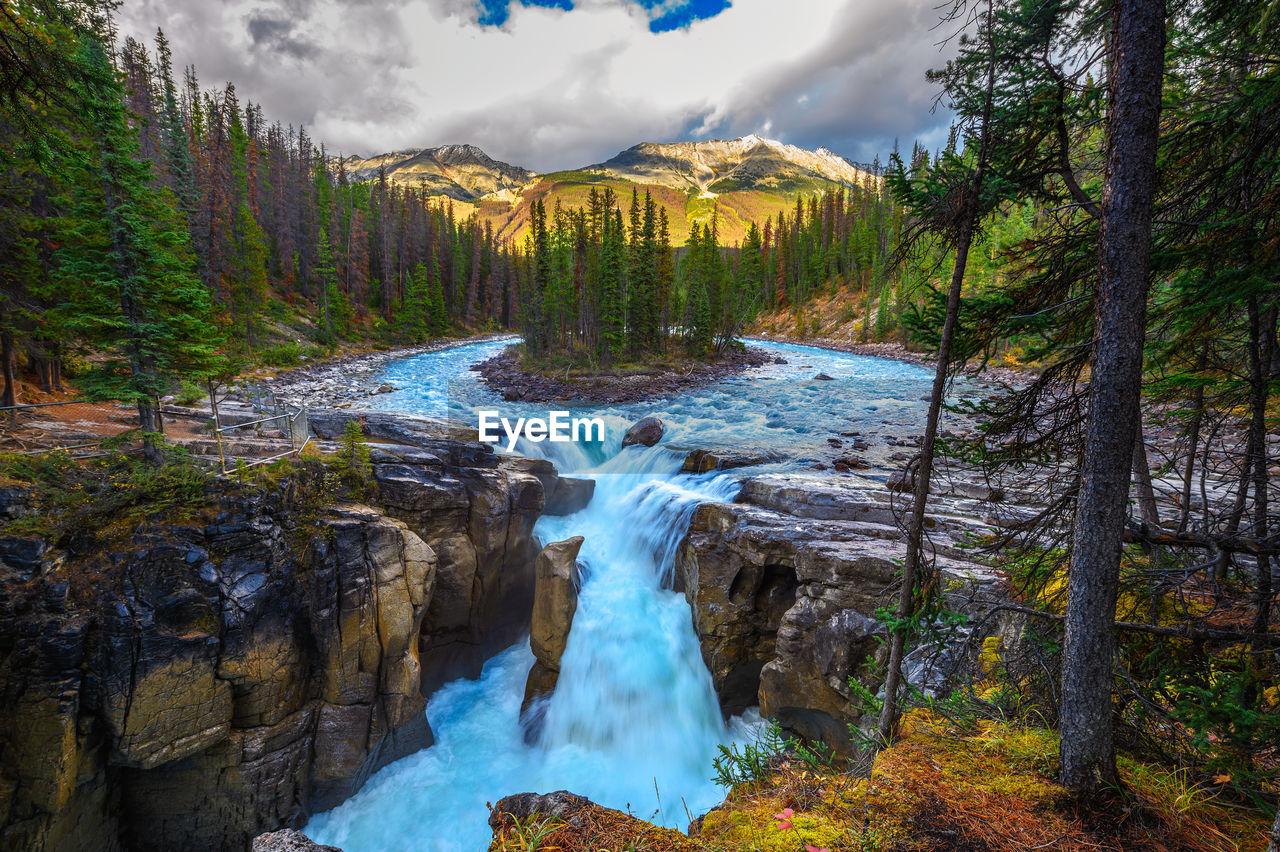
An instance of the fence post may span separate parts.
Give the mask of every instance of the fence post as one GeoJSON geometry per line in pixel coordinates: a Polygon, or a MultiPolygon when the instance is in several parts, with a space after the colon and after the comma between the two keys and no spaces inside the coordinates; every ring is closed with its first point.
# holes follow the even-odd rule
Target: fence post
{"type": "Polygon", "coordinates": [[[213,378],[208,379],[209,396],[214,425],[215,436],[218,450],[221,468],[224,475],[228,472],[226,465],[225,457],[221,435],[221,427],[219,411],[217,406],[216,393],[216,384],[213,378]]]}

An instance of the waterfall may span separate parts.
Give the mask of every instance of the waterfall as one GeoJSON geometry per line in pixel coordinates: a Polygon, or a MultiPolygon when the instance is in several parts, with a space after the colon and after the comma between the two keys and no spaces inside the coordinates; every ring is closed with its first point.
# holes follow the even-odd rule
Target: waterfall
{"type": "MultiPolygon", "coordinates": [[[[831,419],[915,423],[929,374],[918,367],[792,346],[772,346],[788,355],[803,354],[803,364],[769,368],[781,383],[743,378],[664,401],[660,414],[669,432],[657,446],[620,448],[622,433],[652,405],[599,411],[606,424],[605,441],[587,445],[520,441],[516,454],[546,456],[562,471],[595,479],[596,491],[588,507],[571,516],[541,518],[534,531],[544,543],[584,535],[582,587],[556,690],[546,701],[544,724],[536,743],[525,744],[518,720],[525,680],[533,659],[526,639],[489,661],[479,680],[449,683],[429,699],[427,715],[438,740],[433,746],[382,769],[348,802],[311,820],[305,830],[314,840],[353,852],[404,850],[477,852],[489,844],[486,803],[512,793],[568,790],[642,818],[679,828],[723,799],[724,792],[711,779],[718,745],[752,738],[761,722],[754,712],[724,724],[684,598],[669,587],[676,552],[694,508],[701,501],[733,499],[740,479],[726,474],[680,474],[684,453],[671,448],[716,440],[734,447],[745,441],[788,449],[787,466],[807,465],[831,432],[831,419]],[[843,377],[845,382],[804,383],[818,369],[843,377]]],[[[392,362],[384,377],[401,389],[378,400],[384,408],[439,416],[480,398],[496,399],[465,372],[470,365],[498,351],[505,344],[478,344],[392,362]]]]}

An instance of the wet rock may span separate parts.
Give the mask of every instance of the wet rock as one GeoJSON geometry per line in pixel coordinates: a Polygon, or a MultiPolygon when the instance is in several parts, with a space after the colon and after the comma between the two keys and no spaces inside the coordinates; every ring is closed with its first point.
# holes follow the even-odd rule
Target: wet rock
{"type": "Polygon", "coordinates": [[[40,539],[31,537],[2,537],[0,541],[0,562],[16,571],[25,578],[30,579],[48,557],[50,549],[48,543],[40,539]]]}
{"type": "Polygon", "coordinates": [[[695,630],[723,711],[730,716],[758,703],[759,675],[764,663],[773,658],[777,628],[784,613],[793,603],[799,585],[788,562],[793,557],[795,541],[754,536],[744,539],[738,517],[753,510],[728,504],[705,503],[696,508],[677,558],[675,580],[691,605],[695,630]]]}
{"type": "Polygon", "coordinates": [[[573,514],[585,508],[590,502],[594,494],[596,484],[596,480],[570,477],[559,477],[554,490],[547,498],[547,503],[543,514],[550,516],[560,516],[573,514]]]}
{"type": "Polygon", "coordinates": [[[833,381],[834,378],[824,373],[819,373],[814,376],[814,380],[827,381],[833,381]]]}
{"type": "Polygon", "coordinates": [[[909,474],[899,471],[893,473],[887,478],[886,483],[887,490],[897,493],[904,493],[913,491],[915,487],[915,477],[913,473],[909,474]]]}
{"type": "Polygon", "coordinates": [[[575,513],[586,507],[594,494],[595,480],[560,476],[553,464],[548,459],[502,456],[500,465],[503,469],[532,475],[542,484],[545,497],[545,504],[542,510],[543,515],[561,516],[575,513]]]}
{"type": "Polygon", "coordinates": [[[682,464],[681,471],[687,473],[702,473],[714,470],[722,470],[753,466],[779,461],[786,457],[782,454],[772,450],[756,448],[744,448],[732,449],[726,448],[711,450],[696,449],[689,452],[682,464]]]}
{"type": "Polygon", "coordinates": [[[866,469],[870,468],[870,464],[863,458],[853,453],[847,453],[838,457],[832,461],[832,465],[837,471],[846,472],[851,470],[866,469]]]}
{"type": "Polygon", "coordinates": [[[660,419],[653,417],[645,417],[638,421],[629,428],[623,437],[621,445],[624,448],[637,444],[647,447],[652,447],[661,440],[666,428],[660,419]]]}
{"type": "Polygon", "coordinates": [[[317,844],[300,832],[293,829],[287,829],[280,831],[260,835],[253,840],[251,852],[343,852],[337,847],[317,844]]]}
{"type": "MultiPolygon", "coordinates": [[[[523,717],[534,701],[554,691],[560,668],[560,660],[566,646],[577,604],[579,583],[577,556],[584,541],[583,537],[576,536],[564,541],[548,544],[537,556],[534,566],[535,581],[534,600],[530,624],[530,645],[536,660],[528,678],[521,711],[523,717]]],[[[526,724],[526,735],[532,739],[538,732],[526,724]]]]}
{"type": "Polygon", "coordinates": [[[546,794],[522,793],[507,796],[501,799],[493,806],[488,820],[490,827],[496,831],[502,826],[504,818],[516,821],[522,821],[534,816],[559,819],[570,821],[574,812],[593,806],[587,798],[563,790],[546,794]]]}
{"type": "Polygon", "coordinates": [[[379,385],[371,394],[384,394],[391,393],[397,390],[397,388],[389,383],[384,382],[379,385]]]}

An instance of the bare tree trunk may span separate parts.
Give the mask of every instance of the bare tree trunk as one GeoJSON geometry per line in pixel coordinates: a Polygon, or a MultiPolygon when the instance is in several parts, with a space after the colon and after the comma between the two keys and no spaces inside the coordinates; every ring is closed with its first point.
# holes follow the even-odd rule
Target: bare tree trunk
{"type": "Polygon", "coordinates": [[[0,371],[3,375],[3,391],[0,403],[7,408],[17,405],[17,386],[15,341],[13,331],[7,328],[0,332],[0,371]]]}
{"type": "Polygon", "coordinates": [[[1084,795],[1118,783],[1112,734],[1112,691],[1115,609],[1132,458],[1139,422],[1142,367],[1164,52],[1166,7],[1164,0],[1114,0],[1109,69],[1109,116],[1098,262],[1099,278],[1083,470],[1074,521],[1065,628],[1060,715],[1060,783],[1084,795]]]}
{"type": "MultiPolygon", "coordinates": [[[[1178,532],[1185,532],[1189,523],[1191,504],[1191,492],[1193,475],[1197,458],[1199,436],[1203,418],[1204,402],[1204,385],[1197,385],[1193,393],[1191,422],[1189,428],[1188,453],[1184,471],[1178,532]]],[[[1197,358],[1195,369],[1197,375],[1202,374],[1207,365],[1208,349],[1209,345],[1207,341],[1202,347],[1197,358]]]]}
{"type": "Polygon", "coordinates": [[[1268,852],[1280,852],[1280,808],[1278,808],[1276,817],[1270,833],[1268,848],[1268,852]]]}
{"type": "MultiPolygon", "coordinates": [[[[1256,296],[1251,296],[1248,303],[1250,330],[1251,416],[1250,429],[1253,452],[1250,461],[1254,494],[1254,537],[1260,543],[1268,539],[1268,477],[1265,423],[1273,339],[1271,331],[1274,325],[1270,310],[1261,316],[1256,296]]],[[[1252,631],[1257,637],[1267,632],[1270,620],[1272,590],[1270,557],[1263,552],[1257,556],[1257,586],[1255,618],[1252,631]]],[[[1256,652],[1262,650],[1259,638],[1254,638],[1252,649],[1256,652]]]]}
{"type": "MultiPolygon", "coordinates": [[[[907,531],[907,547],[897,609],[898,626],[892,633],[883,704],[878,722],[878,736],[882,745],[891,742],[897,727],[899,712],[898,696],[907,632],[906,623],[916,610],[916,584],[921,562],[925,521],[940,413],[944,398],[965,271],[978,216],[978,203],[984,178],[988,153],[995,70],[995,49],[992,45],[986,84],[986,98],[981,120],[979,149],[970,186],[965,188],[965,209],[956,242],[956,258],[948,296],[947,310],[941,334],[926,426],[914,482],[912,512],[907,531]]],[[[988,38],[992,38],[992,8],[989,3],[986,23],[988,38]]]]}
{"type": "Polygon", "coordinates": [[[1154,531],[1160,529],[1160,519],[1154,491],[1141,423],[1139,423],[1133,447],[1132,468],[1142,523],[1154,531]]]}
{"type": "MultiPolygon", "coordinates": [[[[1251,478],[1251,461],[1254,457],[1255,433],[1251,427],[1247,433],[1243,461],[1241,462],[1239,480],[1234,500],[1228,517],[1224,535],[1234,536],[1238,531],[1244,515],[1251,478]]],[[[1214,570],[1215,579],[1219,584],[1226,580],[1231,561],[1231,552],[1219,551],[1214,570]]]]}

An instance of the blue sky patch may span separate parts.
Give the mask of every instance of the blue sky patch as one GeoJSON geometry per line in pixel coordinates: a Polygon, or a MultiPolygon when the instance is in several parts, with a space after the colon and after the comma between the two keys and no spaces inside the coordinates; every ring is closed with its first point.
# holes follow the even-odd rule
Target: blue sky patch
{"type": "MultiPolygon", "coordinates": [[[[483,26],[500,26],[505,23],[509,16],[509,7],[511,0],[477,0],[476,5],[479,12],[479,23],[483,26]]],[[[573,0],[519,0],[523,5],[550,8],[559,8],[567,11],[573,8],[573,0]]]]}
{"type": "Polygon", "coordinates": [[[666,10],[651,18],[650,29],[654,34],[687,27],[696,21],[714,17],[730,7],[730,0],[687,0],[675,3],[665,3],[661,0],[636,0],[644,7],[652,12],[658,7],[667,6],[666,10]]]}
{"type": "MultiPolygon", "coordinates": [[[[622,0],[638,4],[650,13],[650,32],[659,33],[688,27],[697,21],[712,18],[732,6],[729,0],[642,0],[622,0]]],[[[511,2],[518,2],[527,7],[557,8],[567,11],[574,9],[573,0],[475,0],[479,14],[478,21],[481,26],[502,26],[509,18],[511,2]]]]}

